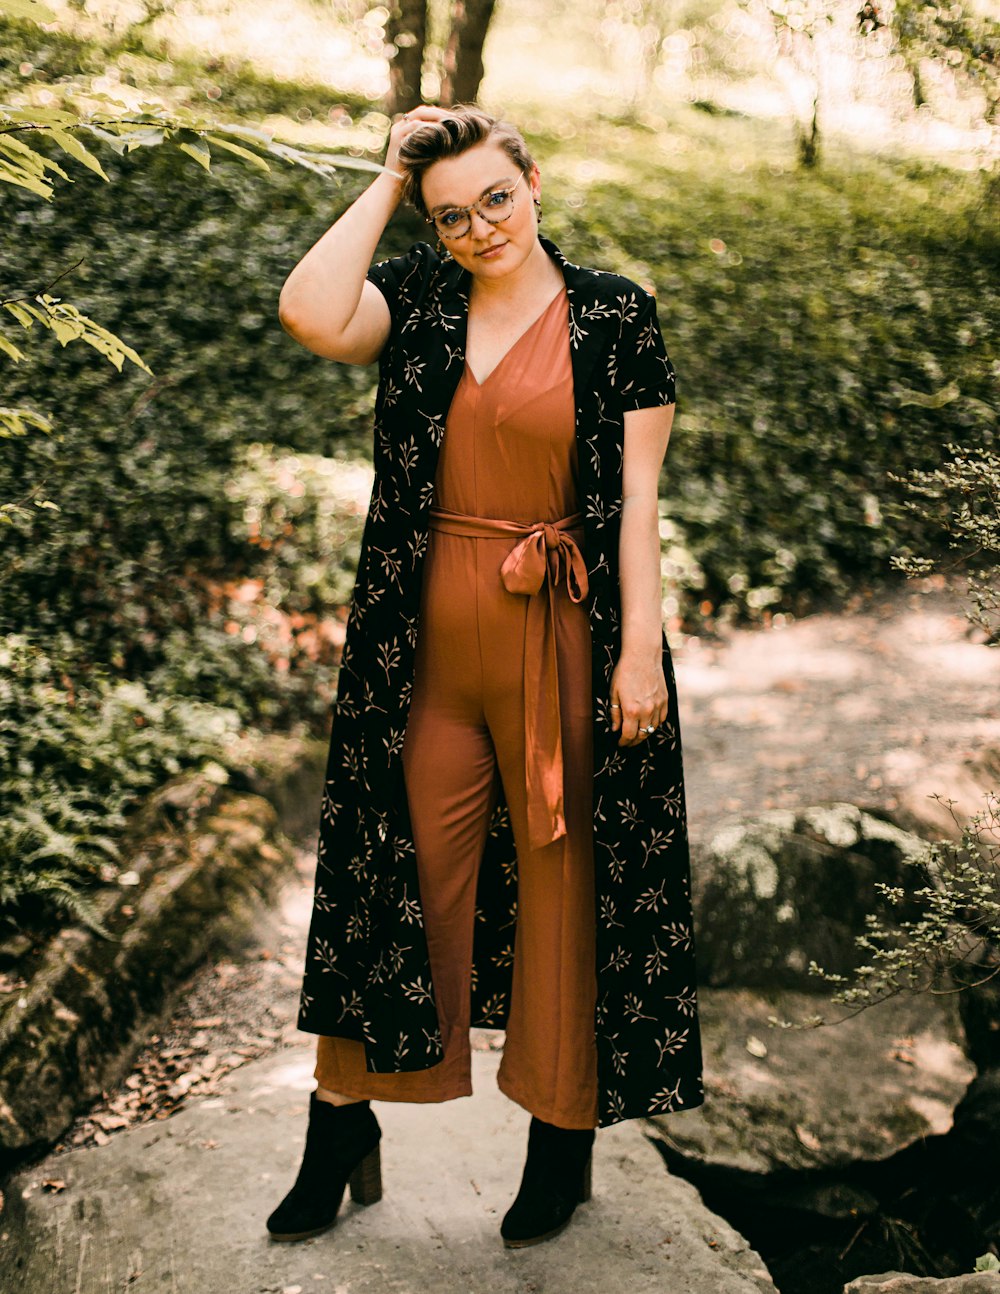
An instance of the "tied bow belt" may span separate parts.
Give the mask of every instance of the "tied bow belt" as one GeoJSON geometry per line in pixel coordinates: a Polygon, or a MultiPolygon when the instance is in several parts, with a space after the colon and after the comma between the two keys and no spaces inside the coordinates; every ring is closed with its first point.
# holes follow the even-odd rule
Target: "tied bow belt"
{"type": "Polygon", "coordinates": [[[430,507],[430,528],[451,534],[487,538],[505,534],[524,536],[508,553],[500,569],[501,580],[510,592],[529,596],[525,636],[524,714],[529,845],[533,849],[541,848],[566,834],[564,798],[562,734],[559,691],[555,601],[557,587],[564,576],[570,599],[577,604],[588,594],[589,584],[584,557],[572,532],[583,540],[583,515],[581,511],[552,522],[521,523],[508,520],[474,516],[438,507],[430,507]]]}

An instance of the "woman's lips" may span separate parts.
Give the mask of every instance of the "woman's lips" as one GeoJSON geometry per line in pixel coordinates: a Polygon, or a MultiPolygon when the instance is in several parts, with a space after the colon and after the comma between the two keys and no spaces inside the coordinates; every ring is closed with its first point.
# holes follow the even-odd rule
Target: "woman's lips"
{"type": "Polygon", "coordinates": [[[504,243],[489,248],[476,254],[478,256],[485,259],[494,259],[503,249],[508,244],[504,243]]]}

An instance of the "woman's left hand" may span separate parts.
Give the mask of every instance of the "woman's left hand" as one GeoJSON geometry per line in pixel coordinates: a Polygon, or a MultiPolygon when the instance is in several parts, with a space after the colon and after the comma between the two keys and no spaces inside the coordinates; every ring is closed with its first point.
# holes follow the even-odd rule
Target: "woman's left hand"
{"type": "Polygon", "coordinates": [[[665,721],[668,711],[668,693],[662,666],[662,657],[659,649],[654,655],[641,657],[622,654],[612,674],[610,692],[612,731],[622,731],[618,746],[635,746],[647,740],[650,735],[643,730],[647,727],[657,727],[665,721]]]}

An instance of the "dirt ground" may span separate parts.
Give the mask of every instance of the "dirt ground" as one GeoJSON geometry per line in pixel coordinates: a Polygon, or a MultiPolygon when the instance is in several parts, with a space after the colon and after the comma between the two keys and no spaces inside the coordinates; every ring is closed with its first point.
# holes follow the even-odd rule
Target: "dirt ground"
{"type": "MultiPolygon", "coordinates": [[[[964,580],[946,584],[938,579],[904,585],[891,594],[861,595],[849,609],[815,614],[768,628],[726,630],[716,637],[670,636],[679,696],[693,865],[697,867],[697,850],[721,820],[763,809],[840,799],[893,810],[902,791],[990,745],[1000,747],[1000,651],[988,648],[967,619],[964,580]]],[[[183,988],[161,1030],[140,1053],[130,1074],[68,1132],[63,1147],[105,1142],[117,1129],[168,1117],[192,1095],[208,1095],[225,1072],[300,1039],[295,1020],[316,859],[308,843],[298,850],[297,871],[243,953],[206,966],[183,988]]],[[[502,1047],[502,1033],[474,1031],[475,1045],[485,1049],[502,1047]]]]}

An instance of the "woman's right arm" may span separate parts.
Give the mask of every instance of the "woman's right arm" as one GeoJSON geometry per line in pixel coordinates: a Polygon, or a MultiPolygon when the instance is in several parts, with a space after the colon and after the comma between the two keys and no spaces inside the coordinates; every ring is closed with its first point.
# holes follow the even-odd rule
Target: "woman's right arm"
{"type": "Polygon", "coordinates": [[[322,357],[346,363],[366,364],[378,359],[391,330],[391,316],[384,296],[366,276],[382,232],[400,201],[400,181],[387,173],[380,173],[374,181],[296,264],[283,285],[279,299],[279,319],[283,328],[298,342],[322,357]]]}
{"type": "MultiPolygon", "coordinates": [[[[320,356],[345,363],[368,364],[377,360],[391,332],[391,315],[383,294],[366,277],[383,230],[400,202],[400,178],[383,171],[299,261],[286,279],[279,297],[279,319],[282,326],[295,340],[320,356]]],[[[399,146],[404,136],[424,122],[448,116],[443,109],[421,104],[391,126],[385,164],[391,172],[398,167],[399,146]]]]}

